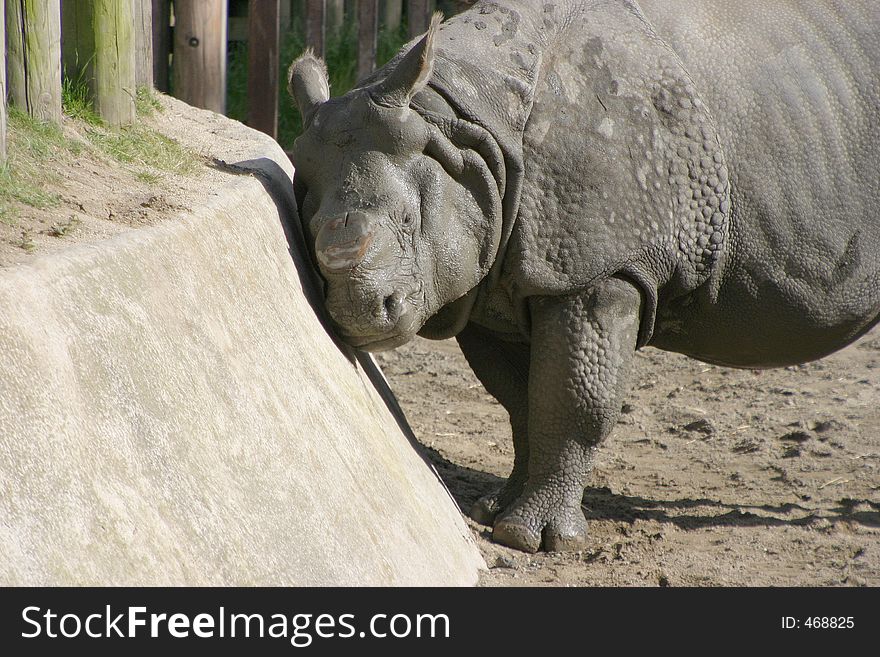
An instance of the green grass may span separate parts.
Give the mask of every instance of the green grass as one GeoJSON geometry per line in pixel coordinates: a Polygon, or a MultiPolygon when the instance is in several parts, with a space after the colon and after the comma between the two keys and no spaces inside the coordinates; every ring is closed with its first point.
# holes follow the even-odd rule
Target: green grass
{"type": "MultiPolygon", "coordinates": [[[[100,151],[122,163],[138,166],[146,166],[165,171],[186,175],[194,172],[198,164],[198,158],[175,142],[163,136],[151,128],[138,124],[111,130],[95,111],[88,86],[81,73],[77,78],[65,77],[62,84],[62,103],[65,114],[90,126],[86,132],[88,139],[100,151]]],[[[135,103],[136,113],[139,118],[149,117],[163,110],[162,104],[150,88],[139,87],[136,92],[135,103]]],[[[135,172],[136,179],[152,184],[157,183],[161,176],[149,171],[141,170],[135,172]]]]}
{"type": "MultiPolygon", "coordinates": [[[[94,126],[100,126],[106,124],[95,110],[88,84],[84,77],[85,70],[81,70],[77,76],[71,76],[66,73],[62,81],[62,105],[64,113],[68,116],[94,126]]],[[[149,117],[164,110],[161,103],[152,90],[146,87],[137,87],[135,101],[136,114],[140,117],[149,117]]]]}
{"type": "Polygon", "coordinates": [[[19,244],[18,245],[20,248],[29,253],[33,252],[37,246],[33,241],[33,232],[29,229],[25,229],[27,230],[22,230],[19,244]]]}
{"type": "Polygon", "coordinates": [[[65,114],[69,117],[83,121],[91,125],[102,125],[103,121],[95,111],[90,96],[90,92],[81,72],[76,78],[65,75],[62,81],[62,107],[65,114]]]}
{"type": "MultiPolygon", "coordinates": [[[[88,129],[86,133],[88,139],[97,149],[120,163],[134,167],[135,179],[148,184],[157,184],[162,178],[155,170],[184,175],[191,175],[198,169],[200,162],[198,156],[151,128],[140,123],[135,124],[115,129],[102,128],[88,129]]],[[[135,100],[136,110],[138,118],[146,118],[165,110],[153,91],[145,87],[138,87],[135,100]]]]}
{"type": "MultiPolygon", "coordinates": [[[[65,75],[62,82],[62,106],[65,114],[90,126],[86,132],[90,142],[107,155],[125,164],[146,165],[163,170],[186,174],[194,171],[196,159],[188,154],[180,146],[149,128],[137,124],[116,130],[110,129],[95,110],[89,87],[84,77],[85,68],[75,76],[65,75]]],[[[138,118],[149,117],[164,109],[151,89],[140,87],[136,90],[135,107],[138,118]]],[[[138,171],[135,175],[140,180],[151,183],[157,182],[160,176],[147,171],[138,171]]]]}
{"type": "Polygon", "coordinates": [[[148,117],[153,116],[156,112],[162,113],[164,109],[159,100],[152,90],[146,87],[138,87],[135,100],[137,116],[142,117],[148,117]]]}
{"type": "Polygon", "coordinates": [[[135,177],[140,181],[149,184],[157,184],[162,177],[157,174],[142,170],[135,173],[135,177]]]}
{"type": "MultiPolygon", "coordinates": [[[[138,167],[147,167],[181,175],[189,175],[195,173],[201,163],[198,156],[167,137],[144,125],[136,124],[115,130],[92,128],[87,129],[87,138],[100,151],[121,163],[138,167]]],[[[145,182],[158,179],[155,174],[148,171],[137,171],[136,175],[145,182]]]]}
{"type": "Polygon", "coordinates": [[[50,236],[57,237],[63,237],[75,229],[81,222],[75,215],[71,215],[66,221],[60,222],[53,224],[49,230],[47,231],[50,236]]]}
{"type": "Polygon", "coordinates": [[[18,214],[4,206],[2,200],[0,200],[0,223],[2,223],[11,226],[16,226],[18,222],[17,215],[18,214]]]}
{"type": "Polygon", "coordinates": [[[47,176],[40,164],[66,153],[78,153],[81,147],[65,137],[57,125],[38,121],[11,105],[8,109],[8,147],[7,162],[0,169],[0,221],[13,226],[17,221],[16,202],[40,209],[50,208],[59,204],[61,198],[56,194],[45,190],[46,184],[53,182],[53,176],[47,176]]]}
{"type": "MultiPolygon", "coordinates": [[[[95,110],[88,85],[81,72],[77,77],[65,76],[62,83],[62,104],[65,115],[88,124],[86,134],[90,142],[100,151],[122,163],[138,166],[144,166],[185,175],[194,172],[198,159],[173,141],[142,125],[137,124],[119,129],[110,129],[95,110]]],[[[162,104],[150,88],[138,87],[134,103],[138,118],[149,117],[163,110],[162,104]]],[[[158,183],[160,176],[148,170],[139,170],[134,173],[138,180],[151,184],[158,183]]]]}
{"type": "Polygon", "coordinates": [[[8,117],[9,131],[15,135],[14,144],[16,154],[25,155],[40,159],[45,158],[60,150],[70,150],[75,152],[78,145],[65,137],[60,127],[54,123],[41,121],[36,119],[14,106],[9,106],[8,111],[8,117]]]}
{"type": "MultiPolygon", "coordinates": [[[[110,128],[95,112],[88,87],[81,75],[77,78],[66,77],[63,82],[62,97],[64,112],[72,118],[80,120],[89,126],[86,131],[87,138],[99,151],[124,164],[151,168],[184,175],[194,173],[200,161],[197,156],[151,128],[139,123],[117,129],[110,128]]],[[[164,110],[161,103],[151,89],[140,87],[136,91],[135,105],[138,118],[146,118],[164,110]]],[[[135,171],[136,179],[154,185],[161,177],[152,171],[140,169],[135,171]]]]}

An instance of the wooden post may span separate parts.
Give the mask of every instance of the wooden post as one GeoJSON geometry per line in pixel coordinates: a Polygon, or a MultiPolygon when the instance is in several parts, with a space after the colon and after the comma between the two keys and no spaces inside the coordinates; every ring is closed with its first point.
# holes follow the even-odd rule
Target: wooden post
{"type": "Polygon", "coordinates": [[[170,50],[171,42],[170,13],[170,0],[151,0],[152,8],[152,46],[153,68],[153,82],[156,89],[165,92],[169,91],[170,50]]]}
{"type": "Polygon", "coordinates": [[[5,27],[5,3],[0,1],[0,171],[5,164],[7,158],[6,141],[7,126],[6,109],[6,100],[7,96],[6,81],[6,50],[5,27]]]}
{"type": "Polygon", "coordinates": [[[17,0],[7,3],[6,22],[8,78],[10,101],[39,120],[61,122],[61,19],[60,0],[17,0]]]}
{"type": "Polygon", "coordinates": [[[93,91],[95,46],[94,39],[94,29],[92,21],[93,7],[91,1],[63,0],[62,5],[62,48],[64,76],[70,79],[86,81],[90,86],[90,90],[93,91]]]}
{"type": "Polygon", "coordinates": [[[472,7],[477,0],[447,0],[442,8],[447,17],[463,12],[472,7]]]}
{"type": "Polygon", "coordinates": [[[137,87],[153,88],[153,57],[152,0],[134,0],[135,71],[135,81],[137,87]]]}
{"type": "Polygon", "coordinates": [[[327,0],[326,7],[327,16],[326,21],[326,31],[331,34],[339,31],[342,27],[344,23],[345,9],[345,4],[344,0],[327,0]]]}
{"type": "Polygon", "coordinates": [[[227,0],[175,0],[174,54],[173,59],[174,95],[189,104],[221,113],[225,113],[226,79],[227,0]]]}
{"type": "Polygon", "coordinates": [[[320,57],[324,56],[325,45],[326,21],[326,0],[306,0],[306,45],[312,48],[316,55],[320,57]]]}
{"type": "Polygon", "coordinates": [[[135,29],[131,3],[114,0],[91,0],[93,11],[92,22],[94,29],[94,102],[97,113],[110,124],[115,126],[130,124],[136,119],[135,101],[136,93],[135,29]]]}
{"type": "Polygon", "coordinates": [[[358,43],[357,76],[358,80],[362,79],[375,70],[377,42],[378,12],[378,0],[359,0],[357,7],[358,13],[358,43]]]}
{"type": "Polygon", "coordinates": [[[399,28],[402,18],[402,0],[382,0],[382,11],[381,11],[383,27],[387,30],[395,30],[399,28]]]}
{"type": "Polygon", "coordinates": [[[281,32],[286,32],[292,27],[293,5],[293,0],[281,0],[280,11],[280,16],[279,20],[281,32]]]}
{"type": "Polygon", "coordinates": [[[431,13],[430,0],[407,0],[408,22],[408,33],[410,40],[426,32],[430,22],[431,13]]]}
{"type": "Polygon", "coordinates": [[[6,47],[8,99],[11,104],[23,103],[23,109],[27,108],[27,89],[25,79],[23,28],[20,3],[15,1],[9,3],[5,16],[6,47]]]}
{"type": "Polygon", "coordinates": [[[74,80],[82,79],[88,84],[96,111],[108,123],[116,126],[130,124],[136,119],[135,101],[136,89],[136,57],[135,48],[135,20],[130,3],[111,0],[66,0],[63,4],[63,56],[65,75],[74,80]]]}
{"type": "Polygon", "coordinates": [[[277,138],[279,71],[280,18],[280,0],[261,0],[257,2],[251,2],[248,15],[248,125],[273,137],[277,138]]]}

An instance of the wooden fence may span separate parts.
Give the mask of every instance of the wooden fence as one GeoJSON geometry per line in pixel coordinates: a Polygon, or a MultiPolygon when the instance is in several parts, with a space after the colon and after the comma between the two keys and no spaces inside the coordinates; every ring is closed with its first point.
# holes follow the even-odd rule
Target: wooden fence
{"type": "MultiPolygon", "coordinates": [[[[173,90],[174,95],[196,106],[212,109],[221,113],[225,111],[225,57],[227,41],[248,41],[247,91],[248,105],[247,124],[277,138],[280,67],[288,63],[279,61],[281,31],[290,28],[292,16],[298,16],[304,26],[306,45],[323,56],[328,33],[339,28],[347,15],[358,22],[357,73],[360,78],[375,69],[378,25],[399,25],[405,14],[410,36],[422,34],[427,28],[435,3],[429,0],[360,0],[346,2],[340,0],[190,0],[174,0],[175,18],[170,84],[168,72],[169,49],[169,38],[162,33],[154,39],[156,69],[154,75],[157,87],[164,91],[173,90]],[[198,18],[182,11],[203,13],[198,18]],[[198,48],[203,53],[195,57],[198,48]]],[[[160,31],[170,29],[166,16],[160,31]]],[[[154,22],[159,17],[154,9],[154,22]]]]}
{"type": "MultiPolygon", "coordinates": [[[[248,124],[277,137],[281,31],[289,28],[294,15],[305,25],[306,43],[319,54],[324,53],[328,30],[338,29],[346,15],[357,22],[357,77],[369,74],[375,67],[379,24],[397,26],[405,16],[410,37],[426,31],[436,1],[425,0],[158,0],[0,0],[0,49],[6,60],[0,67],[0,165],[5,160],[6,101],[43,121],[61,121],[62,77],[87,84],[97,113],[110,125],[123,126],[135,120],[135,101],[138,86],[170,91],[189,104],[224,113],[226,94],[227,41],[231,39],[248,40],[248,124]],[[231,9],[247,14],[229,19],[231,9]]],[[[467,1],[441,4],[468,5],[467,1]]]]}
{"type": "MultiPolygon", "coordinates": [[[[280,67],[287,64],[279,61],[281,32],[290,27],[292,17],[297,16],[305,27],[306,44],[320,55],[324,54],[327,34],[341,25],[347,15],[358,22],[357,73],[360,78],[375,69],[378,25],[398,25],[406,15],[409,35],[414,36],[425,32],[436,2],[428,0],[294,0],[173,0],[173,39],[168,36],[172,30],[168,11],[160,16],[154,0],[154,78],[157,88],[167,91],[193,105],[225,113],[225,68],[227,41],[245,41],[249,42],[247,71],[248,125],[277,138],[280,67]]],[[[453,4],[467,5],[466,1],[453,4]]]]}
{"type": "Polygon", "coordinates": [[[134,120],[136,88],[138,84],[152,86],[152,76],[147,77],[135,64],[148,58],[152,11],[149,0],[67,0],[62,4],[60,0],[6,0],[4,22],[6,41],[4,50],[8,87],[1,97],[39,120],[59,122],[61,117],[62,70],[72,80],[81,80],[89,86],[96,110],[110,125],[124,125],[134,120]]]}

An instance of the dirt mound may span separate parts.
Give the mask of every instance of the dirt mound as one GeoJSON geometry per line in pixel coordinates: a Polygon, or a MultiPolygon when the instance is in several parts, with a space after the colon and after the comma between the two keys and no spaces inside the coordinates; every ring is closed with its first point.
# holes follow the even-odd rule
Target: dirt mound
{"type": "Polygon", "coordinates": [[[234,123],[212,112],[192,108],[170,96],[154,93],[139,101],[138,123],[118,131],[97,123],[96,117],[78,118],[64,115],[61,127],[38,123],[17,111],[10,113],[9,166],[0,172],[0,267],[23,263],[38,255],[58,252],[73,245],[94,244],[138,227],[155,224],[188,213],[204,204],[212,188],[222,187],[223,173],[218,171],[210,154],[235,146],[231,143],[240,137],[234,123]],[[203,134],[211,135],[210,140],[199,137],[203,134]]]}

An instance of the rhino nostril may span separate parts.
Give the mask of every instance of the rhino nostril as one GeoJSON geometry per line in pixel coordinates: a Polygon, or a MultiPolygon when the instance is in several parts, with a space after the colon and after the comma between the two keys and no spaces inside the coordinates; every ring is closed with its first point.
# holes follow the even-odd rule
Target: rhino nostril
{"type": "Polygon", "coordinates": [[[398,320],[402,315],[404,311],[405,295],[400,292],[395,292],[384,299],[384,306],[389,320],[394,321],[398,320]]]}

